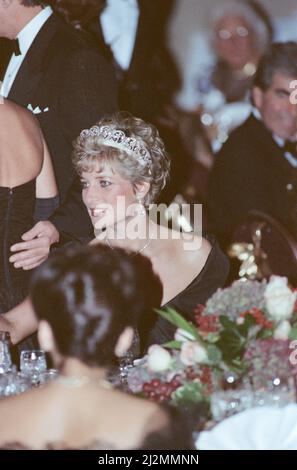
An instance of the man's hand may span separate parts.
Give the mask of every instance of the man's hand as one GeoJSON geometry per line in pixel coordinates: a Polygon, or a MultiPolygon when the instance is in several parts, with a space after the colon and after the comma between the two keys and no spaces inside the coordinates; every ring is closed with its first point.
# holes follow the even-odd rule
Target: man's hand
{"type": "Polygon", "coordinates": [[[41,264],[49,255],[51,244],[59,242],[59,233],[53,224],[48,221],[40,221],[32,229],[22,235],[22,240],[25,240],[10,247],[11,252],[18,252],[10,257],[9,261],[14,264],[14,268],[22,268],[25,270],[30,270],[41,264]]]}

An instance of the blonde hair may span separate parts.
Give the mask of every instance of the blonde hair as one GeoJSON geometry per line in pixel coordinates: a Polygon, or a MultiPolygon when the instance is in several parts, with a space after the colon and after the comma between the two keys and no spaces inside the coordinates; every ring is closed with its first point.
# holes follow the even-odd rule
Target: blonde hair
{"type": "Polygon", "coordinates": [[[74,141],[73,162],[76,172],[80,175],[84,172],[90,172],[99,166],[99,171],[102,171],[105,165],[109,165],[125,179],[131,182],[135,189],[138,183],[147,182],[150,184],[150,188],[143,201],[146,205],[156,201],[160,193],[168,181],[170,169],[170,161],[163,142],[157,129],[152,125],[125,112],[120,112],[100,120],[96,125],[100,127],[107,126],[112,130],[119,130],[124,132],[126,137],[131,137],[137,140],[138,144],[143,147],[149,152],[150,160],[149,164],[145,165],[143,163],[136,153],[127,152],[124,148],[113,147],[111,141],[105,142],[100,135],[94,135],[91,133],[83,133],[74,141]]]}

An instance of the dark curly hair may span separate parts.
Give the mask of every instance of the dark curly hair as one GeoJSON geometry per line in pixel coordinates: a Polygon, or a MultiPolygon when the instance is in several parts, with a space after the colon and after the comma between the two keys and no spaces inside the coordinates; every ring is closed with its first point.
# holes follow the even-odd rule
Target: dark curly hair
{"type": "Polygon", "coordinates": [[[41,6],[45,7],[45,6],[54,4],[55,2],[52,0],[47,0],[49,1],[43,0],[22,0],[21,3],[24,6],[28,7],[41,6]]]}
{"type": "Polygon", "coordinates": [[[98,245],[86,247],[67,247],[64,252],[58,251],[53,253],[50,257],[33,275],[31,297],[37,318],[46,320],[52,328],[59,352],[64,355],[78,358],[89,365],[111,365],[114,361],[114,349],[120,335],[127,326],[135,327],[140,318],[150,314],[153,308],[160,306],[162,295],[162,287],[159,279],[153,272],[151,263],[148,258],[139,255],[134,255],[121,249],[110,250],[107,246],[98,245]]]}

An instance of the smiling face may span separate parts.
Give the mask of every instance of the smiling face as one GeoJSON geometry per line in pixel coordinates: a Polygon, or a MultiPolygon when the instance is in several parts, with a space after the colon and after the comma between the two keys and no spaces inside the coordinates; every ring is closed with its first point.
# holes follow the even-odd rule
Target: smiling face
{"type": "Polygon", "coordinates": [[[126,209],[130,205],[135,203],[135,192],[133,186],[130,181],[125,179],[109,165],[105,164],[101,169],[97,163],[91,172],[83,172],[80,177],[82,184],[82,195],[83,201],[87,209],[93,224],[98,229],[111,226],[126,219],[126,209]]]}
{"type": "Polygon", "coordinates": [[[290,102],[290,95],[293,91],[290,87],[291,82],[297,78],[297,77],[290,77],[280,72],[276,72],[273,77],[270,87],[266,90],[262,90],[256,86],[253,90],[253,99],[256,106],[260,111],[264,124],[271,132],[284,139],[291,139],[297,136],[297,105],[290,102]]]}

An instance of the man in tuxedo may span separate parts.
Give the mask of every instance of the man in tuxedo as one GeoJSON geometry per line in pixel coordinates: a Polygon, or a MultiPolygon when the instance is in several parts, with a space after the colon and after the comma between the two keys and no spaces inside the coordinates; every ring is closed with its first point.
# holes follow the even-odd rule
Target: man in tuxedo
{"type": "Polygon", "coordinates": [[[292,99],[292,81],[297,79],[297,43],[276,43],[261,61],[255,79],[252,95],[254,107],[253,113],[246,122],[234,131],[217,156],[211,177],[209,196],[209,201],[213,225],[222,242],[226,245],[230,240],[233,230],[250,210],[258,210],[272,216],[283,225],[297,238],[297,106],[292,99]]]}
{"type": "MultiPolygon", "coordinates": [[[[8,64],[4,74],[1,92],[7,98],[31,110],[39,121],[52,156],[61,202],[65,199],[70,187],[69,205],[70,219],[65,221],[65,225],[74,231],[84,226],[87,232],[91,230],[91,224],[87,212],[82,204],[77,181],[72,185],[74,178],[71,160],[72,142],[84,128],[88,128],[104,115],[113,112],[117,109],[117,86],[113,68],[99,52],[97,48],[85,33],[79,32],[62,20],[44,0],[0,0],[0,37],[4,38],[5,47],[1,50],[2,63],[8,64]],[[7,39],[13,40],[11,60],[7,59],[7,39]]],[[[41,222],[34,230],[37,254],[49,237],[51,242],[58,241],[58,232],[52,230],[51,224],[41,222]]],[[[26,240],[32,240],[30,235],[26,240]]]]}
{"type": "Polygon", "coordinates": [[[14,50],[4,75],[1,92],[3,96],[33,111],[39,121],[52,156],[61,200],[63,200],[74,178],[71,160],[72,142],[83,128],[90,127],[103,115],[113,112],[116,108],[116,82],[112,68],[89,40],[85,34],[76,31],[53,12],[50,6],[43,7],[47,2],[39,0],[14,0],[10,2],[2,0],[0,4],[0,36],[13,40],[17,39],[19,50],[14,50]]]}
{"type": "MultiPolygon", "coordinates": [[[[171,62],[165,48],[165,29],[166,21],[174,5],[174,0],[162,0],[162,2],[147,0],[110,0],[86,1],[78,2],[74,5],[70,0],[59,0],[56,5],[69,21],[87,31],[94,40],[94,44],[114,67],[119,85],[119,105],[120,109],[128,110],[133,114],[160,126],[157,121],[162,111],[162,107],[168,100],[170,95],[178,84],[178,80],[174,66],[171,62]]],[[[14,248],[22,253],[15,254],[11,259],[15,266],[30,268],[34,267],[47,255],[50,243],[58,241],[60,232],[70,232],[75,235],[87,237],[93,235],[89,220],[82,223],[81,213],[86,211],[82,208],[80,183],[76,180],[67,195],[64,202],[51,218],[51,223],[47,221],[38,224],[22,238],[26,241],[19,244],[14,248]]],[[[177,133],[165,128],[161,135],[166,141],[167,148],[170,153],[170,144],[175,152],[179,152],[178,146],[180,143],[176,141],[177,133]],[[171,138],[172,134],[176,135],[173,142],[171,138]]],[[[172,181],[185,179],[187,169],[185,152],[180,151],[184,158],[181,166],[173,165],[174,172],[177,176],[172,181]]],[[[174,182],[165,196],[170,201],[174,187],[174,182]]]]}

